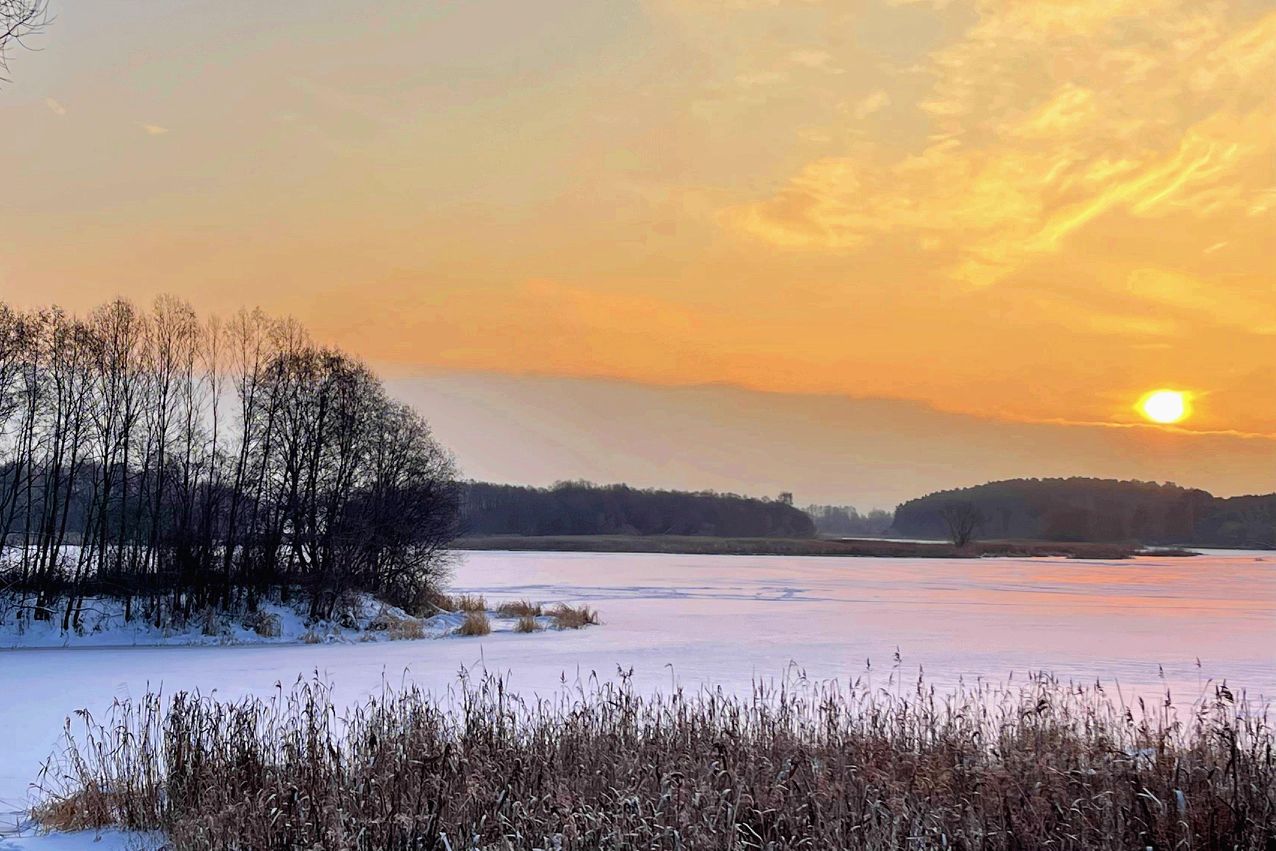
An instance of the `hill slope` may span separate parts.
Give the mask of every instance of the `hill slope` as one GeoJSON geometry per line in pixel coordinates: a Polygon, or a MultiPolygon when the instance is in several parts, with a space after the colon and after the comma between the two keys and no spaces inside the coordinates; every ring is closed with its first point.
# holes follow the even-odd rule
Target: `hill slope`
{"type": "Polygon", "coordinates": [[[968,488],[943,491],[905,502],[897,508],[893,533],[912,537],[943,538],[948,532],[941,511],[954,502],[971,503],[983,517],[978,536],[989,538],[1024,538],[1063,541],[1136,541],[1151,544],[1270,548],[1276,546],[1276,495],[1218,498],[1202,490],[1152,482],[1086,478],[1002,480],[968,488]]]}

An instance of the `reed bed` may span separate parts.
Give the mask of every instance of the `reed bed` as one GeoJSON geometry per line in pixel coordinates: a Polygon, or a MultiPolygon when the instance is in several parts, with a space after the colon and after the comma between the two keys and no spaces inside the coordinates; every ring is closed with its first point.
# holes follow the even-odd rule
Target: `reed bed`
{"type": "Polygon", "coordinates": [[[303,682],[268,699],[230,703],[190,693],[118,703],[101,723],[84,714],[67,727],[65,751],[45,767],[36,818],[52,828],[107,827],[164,830],[176,849],[730,849],[1263,849],[1276,847],[1276,775],[1267,707],[1251,707],[1220,685],[1191,707],[1124,705],[1097,687],[1078,688],[1039,675],[1020,687],[967,686],[944,697],[920,682],[901,691],[844,683],[755,686],[750,695],[712,691],[645,696],[623,674],[615,682],[582,684],[551,699],[523,700],[496,677],[466,678],[441,701],[413,688],[384,692],[339,716],[325,683],[303,682]]]}

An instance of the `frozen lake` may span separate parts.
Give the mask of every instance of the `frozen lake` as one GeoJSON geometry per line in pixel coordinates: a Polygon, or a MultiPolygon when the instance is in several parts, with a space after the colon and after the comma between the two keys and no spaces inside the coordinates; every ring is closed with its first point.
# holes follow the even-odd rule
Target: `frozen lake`
{"type": "Polygon", "coordinates": [[[856,677],[871,658],[873,681],[887,682],[898,647],[903,675],[911,682],[923,666],[927,679],[941,687],[961,677],[999,680],[1041,669],[1078,681],[1119,682],[1127,694],[1171,688],[1176,699],[1191,701],[1208,678],[1223,679],[1253,695],[1276,696],[1276,553],[1217,552],[1190,559],[1140,559],[1110,562],[1000,559],[958,560],[471,552],[462,556],[453,590],[486,594],[490,601],[514,598],[587,603],[599,609],[605,625],[576,632],[368,644],[213,647],[105,648],[0,651],[0,815],[20,808],[41,760],[47,756],[68,713],[83,706],[99,716],[115,698],[139,694],[150,688],[214,690],[227,698],[270,691],[316,671],[334,682],[338,699],[349,702],[402,677],[443,690],[463,667],[509,672],[517,690],[544,692],[594,673],[608,678],[622,665],[647,687],[694,686],[707,682],[743,689],[755,678],[777,679],[802,669],[809,678],[856,677]]]}

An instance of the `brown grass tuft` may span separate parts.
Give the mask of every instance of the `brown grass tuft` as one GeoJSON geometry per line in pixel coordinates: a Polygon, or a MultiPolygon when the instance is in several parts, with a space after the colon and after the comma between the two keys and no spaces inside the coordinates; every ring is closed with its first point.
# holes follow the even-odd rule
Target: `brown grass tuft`
{"type": "Polygon", "coordinates": [[[557,629],[578,629],[591,625],[598,625],[600,622],[597,611],[592,609],[585,605],[573,606],[563,603],[559,603],[550,608],[547,613],[553,618],[557,629]]]}
{"type": "Polygon", "coordinates": [[[481,595],[449,595],[438,593],[431,595],[429,602],[437,608],[447,612],[462,612],[485,611],[487,607],[485,598],[481,595]]]}
{"type": "Polygon", "coordinates": [[[391,641],[403,640],[416,640],[424,638],[424,628],[420,620],[412,618],[396,619],[388,625],[386,632],[391,641]]]}
{"type": "Polygon", "coordinates": [[[32,814],[35,819],[45,830],[66,832],[101,829],[115,824],[116,801],[110,793],[105,793],[96,783],[88,783],[84,788],[65,797],[55,798],[38,806],[32,814]]]}
{"type": "Polygon", "coordinates": [[[543,629],[536,617],[530,614],[525,614],[520,616],[515,626],[514,631],[518,633],[531,633],[539,631],[543,629]]]}
{"type": "Polygon", "coordinates": [[[463,636],[484,636],[490,634],[491,630],[489,618],[483,610],[469,611],[463,623],[455,630],[455,634],[463,636]]]}
{"type": "Polygon", "coordinates": [[[202,635],[210,637],[220,635],[224,632],[220,614],[216,608],[212,606],[206,606],[198,612],[197,617],[202,635]]]}
{"type": "Polygon", "coordinates": [[[389,640],[414,640],[424,638],[424,627],[421,620],[410,616],[401,617],[383,609],[368,625],[368,630],[375,632],[385,632],[389,640]]]}
{"type": "Polygon", "coordinates": [[[517,600],[513,601],[509,601],[499,604],[496,610],[498,614],[508,617],[540,616],[542,613],[542,605],[538,603],[534,603],[528,600],[517,600]]]}
{"type": "Polygon", "coordinates": [[[265,638],[280,637],[282,628],[280,618],[275,614],[259,610],[245,615],[242,624],[246,629],[250,629],[258,635],[265,638]]]}
{"type": "Polygon", "coordinates": [[[467,612],[484,612],[488,608],[484,595],[460,595],[454,598],[457,606],[457,610],[467,612]]]}

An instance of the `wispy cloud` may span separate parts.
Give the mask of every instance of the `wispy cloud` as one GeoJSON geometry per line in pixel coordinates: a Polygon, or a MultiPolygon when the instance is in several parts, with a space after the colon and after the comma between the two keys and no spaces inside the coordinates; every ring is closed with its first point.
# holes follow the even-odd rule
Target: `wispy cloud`
{"type": "Polygon", "coordinates": [[[889,95],[883,90],[878,90],[860,100],[855,106],[852,113],[856,119],[862,120],[880,111],[891,103],[889,95]]]}
{"type": "Polygon", "coordinates": [[[155,136],[166,134],[170,132],[169,128],[153,124],[143,124],[142,129],[149,135],[155,136]]]}
{"type": "MultiPolygon", "coordinates": [[[[933,85],[916,106],[934,128],[928,144],[908,151],[879,138],[853,152],[809,163],[771,197],[726,209],[722,219],[757,238],[781,246],[847,251],[890,237],[909,236],[950,253],[949,277],[974,286],[994,285],[1038,258],[1060,251],[1074,234],[1113,214],[1137,220],[1181,216],[1201,223],[1193,237],[1219,235],[1235,217],[1267,214],[1276,144],[1276,116],[1269,93],[1276,74],[1276,12],[1247,20],[1225,4],[1202,4],[1189,0],[1084,0],[1063,4],[1050,0],[977,0],[978,17],[961,38],[934,51],[928,63],[933,85]]],[[[892,101],[884,90],[861,99],[849,112],[860,121],[892,101]]]]}
{"type": "Polygon", "coordinates": [[[50,97],[45,99],[45,104],[50,111],[56,115],[60,116],[64,116],[68,113],[66,109],[60,102],[53,98],[50,97]]]}

